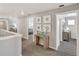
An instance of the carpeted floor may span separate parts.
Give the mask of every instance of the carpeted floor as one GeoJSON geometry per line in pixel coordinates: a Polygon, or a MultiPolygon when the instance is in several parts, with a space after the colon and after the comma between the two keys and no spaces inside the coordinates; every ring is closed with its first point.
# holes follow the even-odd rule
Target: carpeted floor
{"type": "Polygon", "coordinates": [[[66,42],[66,41],[61,42],[60,46],[59,47],[58,51],[57,51],[50,49],[44,49],[43,47],[39,46],[37,46],[33,43],[31,37],[33,36],[31,36],[29,40],[23,39],[22,42],[23,46],[21,47],[23,48],[22,51],[22,55],[25,56],[75,56],[76,54],[76,40],[70,40],[70,42],[66,42]]]}

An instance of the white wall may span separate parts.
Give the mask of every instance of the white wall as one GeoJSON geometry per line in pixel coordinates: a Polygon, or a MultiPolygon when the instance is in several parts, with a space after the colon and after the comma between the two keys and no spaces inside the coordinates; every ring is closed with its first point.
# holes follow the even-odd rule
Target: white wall
{"type": "Polygon", "coordinates": [[[57,41],[56,45],[58,46],[56,46],[57,50],[60,44],[60,41],[62,41],[62,20],[64,20],[63,15],[61,18],[61,15],[55,15],[57,16],[56,19],[56,26],[57,24],[56,29],[56,36],[57,34],[56,39],[56,43],[57,41]]]}
{"type": "Polygon", "coordinates": [[[56,49],[58,49],[58,47],[60,44],[60,39],[59,32],[60,34],[59,30],[60,28],[59,27],[60,25],[59,22],[60,24],[59,20],[59,16],[56,15],[56,36],[57,34],[56,39],[56,49]]]}
{"type": "Polygon", "coordinates": [[[17,23],[18,21],[17,27],[18,25],[18,33],[22,34],[23,36],[23,38],[28,39],[28,26],[27,17],[25,16],[20,16],[19,18],[18,16],[18,20],[17,23]]]}
{"type": "Polygon", "coordinates": [[[21,56],[22,54],[22,45],[21,42],[22,44],[21,39],[21,35],[16,33],[10,32],[6,30],[7,31],[3,30],[0,30],[0,35],[2,35],[2,37],[0,37],[0,56],[21,56]],[[4,38],[4,36],[5,36],[5,37],[4,38]]]}
{"type": "Polygon", "coordinates": [[[70,25],[66,24],[70,29],[71,33],[71,38],[73,39],[77,39],[76,33],[77,35],[77,30],[76,25],[77,27],[76,23],[76,16],[72,16],[64,18],[67,20],[67,24],[69,19],[72,20],[74,20],[75,22],[75,24],[74,25],[70,25]]]}
{"type": "Polygon", "coordinates": [[[51,38],[49,42],[49,47],[53,49],[57,49],[56,45],[57,41],[56,43],[56,36],[55,38],[56,34],[56,20],[53,19],[56,19],[56,16],[53,12],[52,14],[52,29],[50,30],[52,30],[51,34],[51,38]]]}
{"type": "Polygon", "coordinates": [[[3,40],[0,40],[0,56],[21,56],[22,52],[21,46],[22,48],[21,44],[22,46],[21,42],[21,38],[13,37],[15,38],[3,40]]]}

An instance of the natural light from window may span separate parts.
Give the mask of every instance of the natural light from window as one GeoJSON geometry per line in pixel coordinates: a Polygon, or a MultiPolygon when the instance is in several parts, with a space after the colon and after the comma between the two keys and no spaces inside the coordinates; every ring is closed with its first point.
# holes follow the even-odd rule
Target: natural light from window
{"type": "Polygon", "coordinates": [[[68,25],[75,25],[75,20],[68,20],[68,25]]]}

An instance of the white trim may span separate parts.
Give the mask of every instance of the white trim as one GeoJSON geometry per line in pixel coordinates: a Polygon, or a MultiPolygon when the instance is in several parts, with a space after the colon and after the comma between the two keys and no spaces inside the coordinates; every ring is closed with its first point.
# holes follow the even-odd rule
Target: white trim
{"type": "Polygon", "coordinates": [[[57,50],[59,49],[51,46],[48,47],[55,50],[57,50]]]}
{"type": "Polygon", "coordinates": [[[78,29],[78,25],[79,21],[78,22],[79,18],[79,11],[77,11],[77,48],[76,53],[77,51],[76,55],[79,56],[79,51],[77,50],[79,50],[78,46],[79,42],[78,39],[79,41],[78,31],[79,33],[78,29]]]}
{"type": "Polygon", "coordinates": [[[25,37],[23,36],[24,39],[28,40],[28,37],[25,37]]]}
{"type": "Polygon", "coordinates": [[[60,44],[59,40],[58,42],[59,38],[59,21],[57,15],[56,16],[56,48],[57,50],[60,44]]]}

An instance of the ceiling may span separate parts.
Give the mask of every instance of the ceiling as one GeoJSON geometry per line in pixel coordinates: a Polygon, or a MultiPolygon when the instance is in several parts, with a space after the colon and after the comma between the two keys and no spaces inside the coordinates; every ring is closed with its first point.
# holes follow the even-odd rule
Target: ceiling
{"type": "Polygon", "coordinates": [[[66,6],[68,6],[73,4],[75,3],[0,3],[0,16],[17,16],[21,14],[25,14],[26,15],[34,13],[41,12],[53,9],[59,8],[59,5],[64,4],[66,6]]]}

